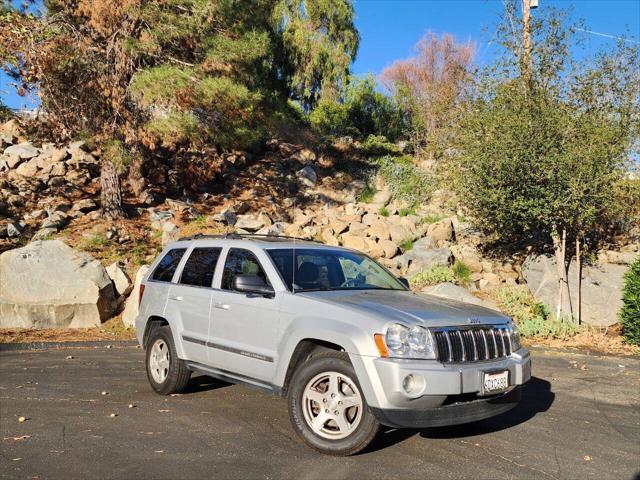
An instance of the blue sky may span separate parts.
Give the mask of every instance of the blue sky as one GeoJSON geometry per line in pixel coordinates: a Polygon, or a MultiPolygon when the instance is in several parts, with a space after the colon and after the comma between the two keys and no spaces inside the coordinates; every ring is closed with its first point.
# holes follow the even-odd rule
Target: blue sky
{"type": "MultiPolygon", "coordinates": [[[[452,33],[459,41],[473,40],[477,47],[477,61],[483,63],[491,62],[490,31],[504,8],[502,0],[355,0],[357,18],[356,23],[361,35],[360,49],[352,70],[357,74],[371,73],[378,74],[397,59],[405,58],[412,55],[414,46],[421,36],[430,30],[436,33],[452,33]]],[[[551,5],[561,8],[573,7],[573,16],[577,19],[584,19],[589,30],[615,36],[625,34],[640,38],[640,0],[539,0],[539,11],[551,5]]],[[[585,36],[587,50],[596,50],[612,44],[615,40],[587,33],[579,33],[585,36]]],[[[532,10],[532,15],[536,15],[536,10],[532,10]]]]}
{"type": "MultiPolygon", "coordinates": [[[[360,49],[353,65],[353,72],[357,74],[373,73],[377,75],[395,60],[411,56],[415,44],[423,34],[430,30],[436,33],[450,32],[462,41],[473,40],[478,48],[477,61],[483,63],[491,62],[492,51],[489,33],[503,8],[502,0],[355,0],[356,23],[361,35],[360,49]]],[[[640,0],[539,0],[540,10],[552,5],[563,8],[573,7],[574,17],[584,19],[589,29],[607,35],[630,34],[640,39],[640,0]]],[[[18,97],[4,76],[0,74],[0,98],[12,108],[29,107],[32,103],[29,99],[18,97]]],[[[588,50],[597,50],[613,44],[614,40],[593,34],[581,33],[586,38],[588,50]]]]}

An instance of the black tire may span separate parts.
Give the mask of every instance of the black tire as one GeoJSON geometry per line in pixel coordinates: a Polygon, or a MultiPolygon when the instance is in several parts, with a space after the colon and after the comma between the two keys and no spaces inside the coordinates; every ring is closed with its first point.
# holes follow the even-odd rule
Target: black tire
{"type": "Polygon", "coordinates": [[[163,326],[155,329],[151,334],[148,340],[146,351],[146,359],[145,363],[148,379],[151,386],[156,393],[163,395],[167,395],[182,392],[188,384],[191,374],[184,361],[178,358],[172,334],[169,326],[163,326]],[[154,349],[154,345],[158,342],[162,342],[168,349],[168,368],[166,368],[166,378],[162,381],[157,381],[152,373],[152,368],[150,364],[154,349]]]}
{"type": "Polygon", "coordinates": [[[288,392],[288,405],[290,418],[295,431],[307,445],[322,453],[335,456],[348,456],[356,454],[366,448],[374,439],[379,431],[380,425],[369,409],[360,386],[354,369],[347,354],[343,352],[331,351],[315,355],[298,367],[292,378],[288,392]],[[315,433],[305,418],[304,412],[303,395],[307,384],[325,372],[336,372],[347,377],[357,387],[362,403],[362,415],[358,425],[347,437],[339,439],[331,439],[325,438],[315,433]]]}

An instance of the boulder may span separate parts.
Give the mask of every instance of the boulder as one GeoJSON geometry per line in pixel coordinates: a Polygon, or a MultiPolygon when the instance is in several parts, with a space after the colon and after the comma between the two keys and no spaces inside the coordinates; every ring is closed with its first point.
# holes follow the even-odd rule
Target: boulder
{"type": "Polygon", "coordinates": [[[36,232],[32,238],[32,241],[42,240],[46,240],[47,239],[58,231],[57,228],[49,227],[45,227],[40,229],[36,232]]]}
{"type": "MultiPolygon", "coordinates": [[[[618,322],[618,313],[622,305],[622,298],[623,276],[627,269],[626,265],[609,264],[583,265],[581,274],[582,282],[582,323],[599,326],[609,326],[618,322]]],[[[533,296],[548,307],[552,313],[556,313],[558,297],[558,275],[555,257],[550,255],[529,254],[522,266],[522,274],[533,296]]],[[[576,297],[576,262],[571,260],[568,275],[570,298],[564,300],[563,311],[568,312],[570,308],[575,308],[573,304],[576,297]]]]}
{"type": "Polygon", "coordinates": [[[256,232],[266,225],[263,220],[256,219],[251,215],[238,215],[235,225],[236,228],[250,232],[256,232]]]}
{"type": "Polygon", "coordinates": [[[338,240],[334,235],[331,229],[324,229],[321,233],[321,237],[324,243],[330,246],[339,246],[339,242],[338,240]]]}
{"type": "Polygon", "coordinates": [[[264,235],[277,236],[282,235],[286,228],[287,224],[283,222],[277,222],[270,225],[266,225],[256,232],[256,234],[264,235]]]}
{"type": "Polygon", "coordinates": [[[67,224],[69,220],[68,215],[62,211],[55,211],[45,219],[40,227],[44,229],[47,228],[54,228],[57,230],[64,228],[67,224]]]}
{"type": "Polygon", "coordinates": [[[90,199],[83,199],[74,203],[72,209],[78,211],[85,213],[95,210],[99,208],[97,204],[94,200],[90,199]]]}
{"type": "Polygon", "coordinates": [[[124,310],[122,314],[122,320],[125,327],[130,328],[135,328],[135,320],[138,314],[140,285],[144,277],[149,269],[149,265],[142,265],[136,273],[132,290],[125,304],[124,310]]]}
{"type": "Polygon", "coordinates": [[[448,218],[429,225],[427,232],[427,235],[431,237],[436,243],[441,244],[444,242],[452,240],[454,235],[453,225],[451,220],[452,219],[448,218]]]}
{"type": "Polygon", "coordinates": [[[317,183],[318,179],[317,175],[315,171],[311,165],[308,165],[301,169],[297,172],[297,176],[303,184],[309,187],[314,187],[317,183]]]}
{"type": "Polygon", "coordinates": [[[237,216],[234,211],[230,208],[226,208],[213,216],[213,220],[230,226],[234,226],[237,220],[237,216]]]}
{"type": "Polygon", "coordinates": [[[475,296],[465,288],[451,283],[442,283],[440,284],[428,287],[422,290],[422,293],[448,299],[470,304],[482,306],[495,310],[498,310],[497,304],[489,300],[483,300],[475,296]]]}
{"type": "Polygon", "coordinates": [[[381,240],[389,240],[390,236],[390,231],[388,225],[383,220],[378,220],[373,222],[367,232],[367,235],[375,239],[381,240]]]}
{"type": "Polygon", "coordinates": [[[364,252],[367,250],[367,245],[364,238],[358,236],[354,236],[349,234],[344,234],[342,237],[343,247],[349,248],[364,252]]]}
{"type": "Polygon", "coordinates": [[[32,159],[20,164],[15,171],[18,175],[25,177],[31,177],[35,175],[38,171],[37,161],[34,159],[32,159]]]}
{"type": "Polygon", "coordinates": [[[410,230],[403,226],[399,224],[394,224],[389,227],[389,232],[391,240],[398,244],[402,243],[406,240],[413,238],[413,234],[410,230]]]}
{"type": "Polygon", "coordinates": [[[24,162],[24,158],[23,160],[19,155],[9,155],[4,157],[8,168],[11,169],[17,168],[20,164],[24,162]]]}
{"type": "Polygon", "coordinates": [[[383,251],[384,258],[390,259],[395,256],[398,251],[398,245],[394,242],[390,240],[381,240],[378,242],[383,251]]]}
{"type": "Polygon", "coordinates": [[[172,222],[166,222],[162,224],[162,246],[164,247],[170,243],[177,241],[179,238],[179,228],[172,222]]]}
{"type": "Polygon", "coordinates": [[[23,231],[25,227],[24,223],[20,222],[9,222],[6,228],[7,232],[7,236],[10,238],[15,237],[19,237],[23,231]]]}
{"type": "Polygon", "coordinates": [[[133,286],[129,277],[120,266],[119,262],[114,262],[105,269],[107,273],[113,282],[116,291],[118,295],[126,295],[130,293],[133,287],[133,286]]]}
{"type": "Polygon", "coordinates": [[[450,266],[452,259],[451,251],[447,248],[435,248],[428,250],[423,250],[413,248],[397,258],[398,265],[406,274],[410,276],[428,268],[436,266],[450,266]]]}
{"type": "Polygon", "coordinates": [[[7,251],[0,255],[0,327],[45,328],[82,328],[96,326],[111,316],[117,304],[112,282],[103,266],[89,255],[75,250],[58,240],[32,242],[24,247],[7,251]]]}
{"type": "Polygon", "coordinates": [[[23,159],[30,159],[38,156],[40,152],[37,148],[33,146],[30,142],[24,142],[19,144],[11,146],[5,149],[4,154],[8,156],[13,155],[18,156],[23,159]]]}

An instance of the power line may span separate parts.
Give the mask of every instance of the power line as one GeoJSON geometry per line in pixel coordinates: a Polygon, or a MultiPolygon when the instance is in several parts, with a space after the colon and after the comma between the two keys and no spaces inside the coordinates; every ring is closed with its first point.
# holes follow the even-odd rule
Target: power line
{"type": "Polygon", "coordinates": [[[626,42],[638,44],[640,44],[640,42],[635,40],[626,38],[619,36],[612,35],[585,29],[580,28],[576,28],[576,30],[580,31],[594,35],[618,40],[622,40],[626,42]]]}

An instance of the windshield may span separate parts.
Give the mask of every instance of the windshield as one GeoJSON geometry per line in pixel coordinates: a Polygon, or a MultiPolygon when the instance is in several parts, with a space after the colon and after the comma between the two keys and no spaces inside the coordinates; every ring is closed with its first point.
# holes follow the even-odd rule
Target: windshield
{"type": "Polygon", "coordinates": [[[288,288],[295,292],[327,290],[350,290],[379,289],[386,290],[405,290],[405,286],[385,269],[373,260],[365,255],[342,250],[298,248],[294,249],[271,249],[267,250],[288,288]]]}

